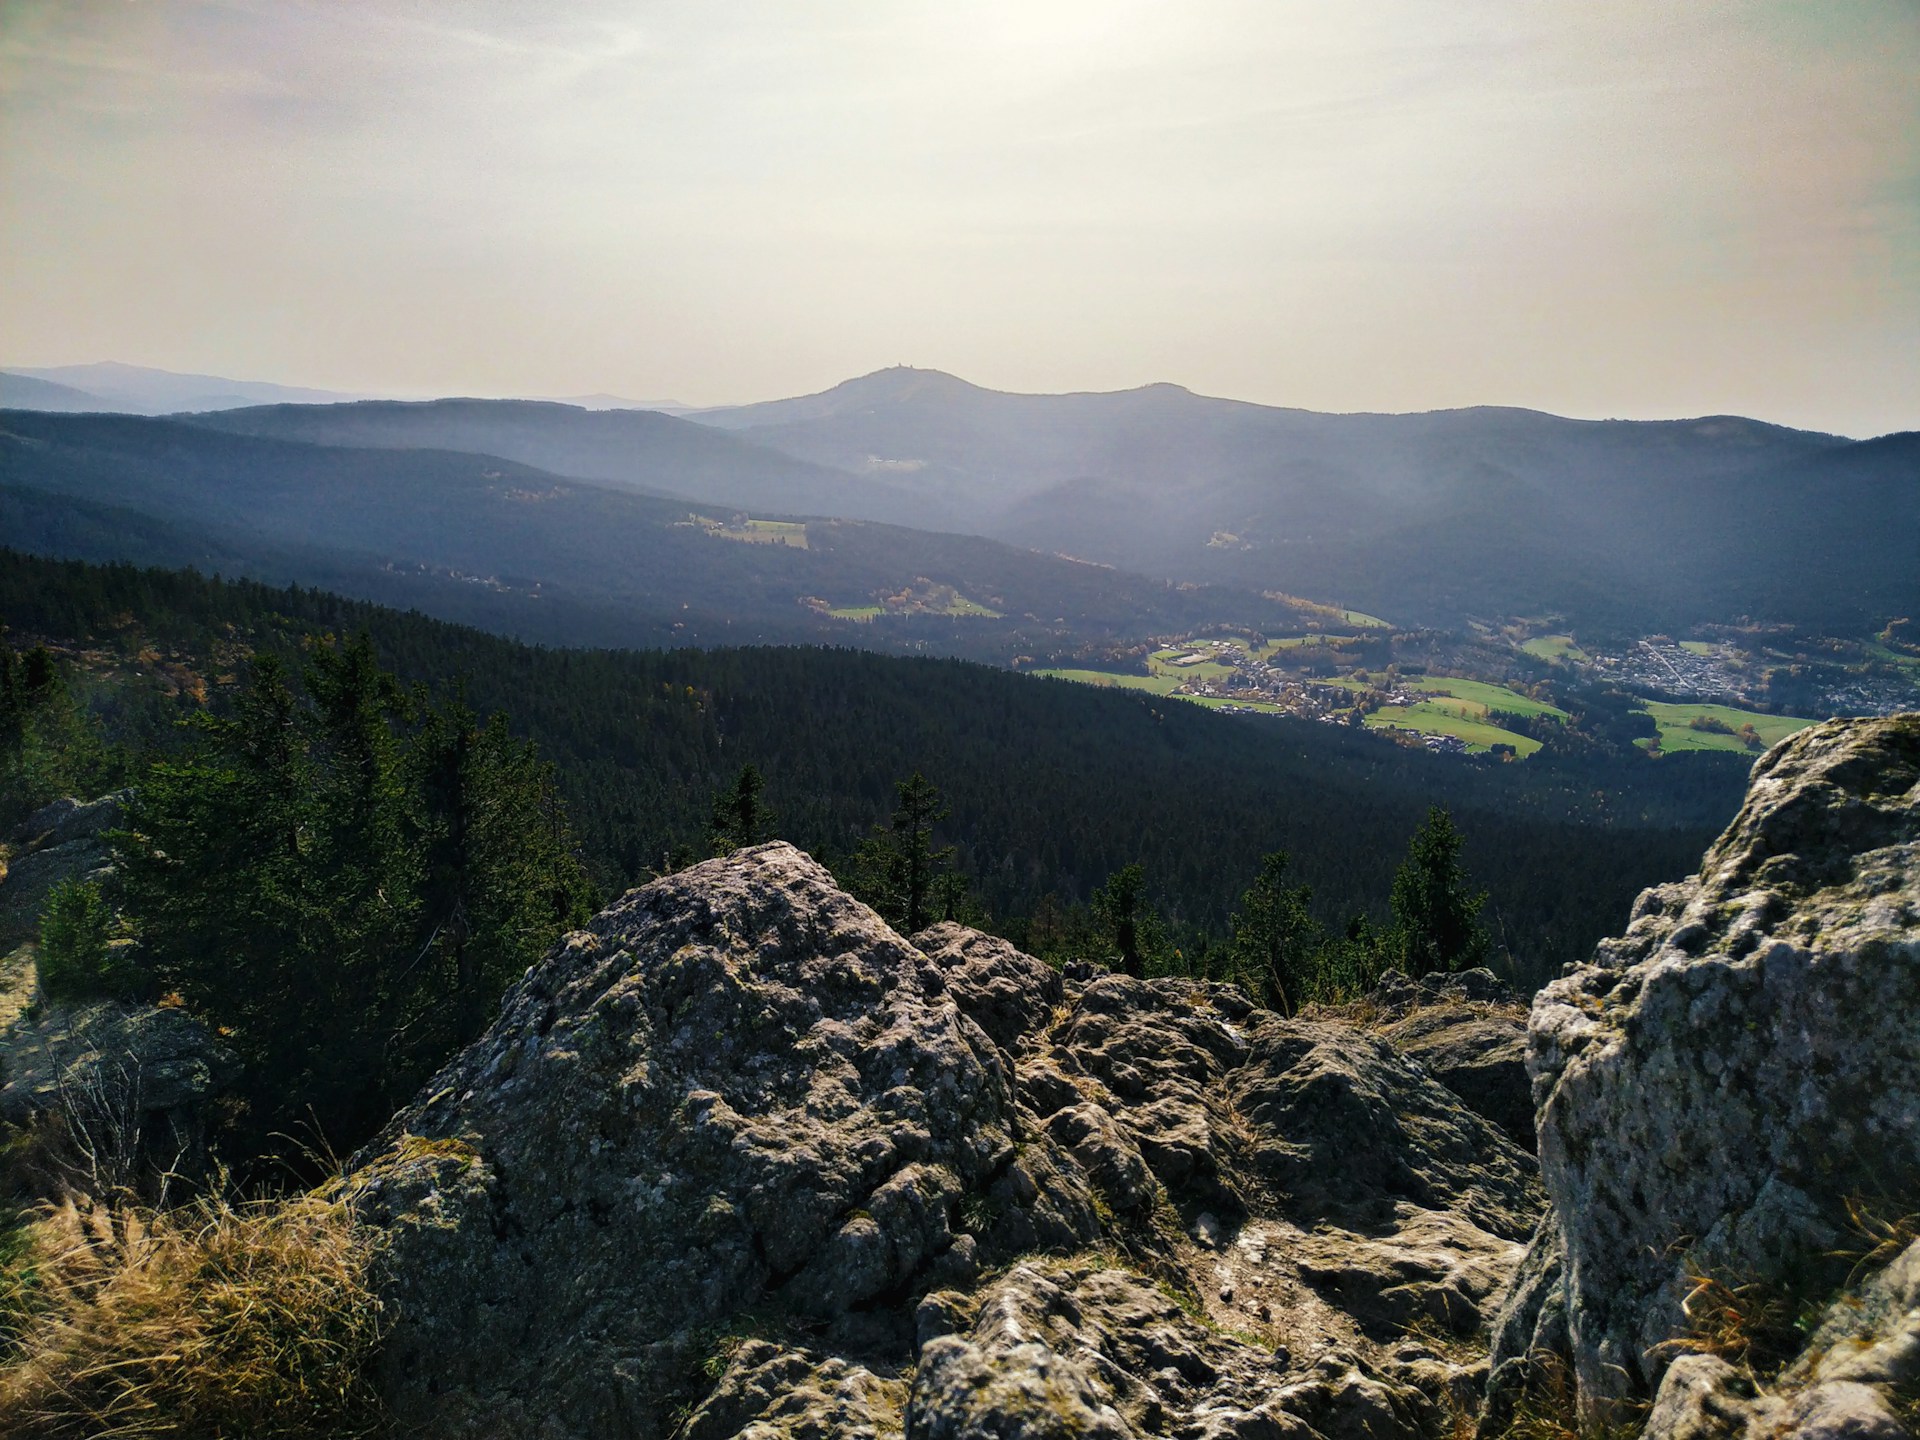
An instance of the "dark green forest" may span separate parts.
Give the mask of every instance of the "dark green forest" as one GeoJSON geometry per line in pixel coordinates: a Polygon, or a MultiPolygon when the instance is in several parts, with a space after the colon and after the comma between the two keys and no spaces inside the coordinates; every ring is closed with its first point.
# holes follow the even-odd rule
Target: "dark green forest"
{"type": "Polygon", "coordinates": [[[1138,862],[1153,905],[1190,945],[1225,936],[1230,912],[1270,851],[1287,850],[1322,922],[1342,927],[1357,913],[1384,922],[1395,869],[1430,805],[1447,806],[1459,824],[1465,869],[1491,892],[1482,919],[1494,939],[1494,962],[1534,982],[1620,927],[1639,887],[1685,874],[1737,806],[1746,766],[1720,757],[1539,757],[1525,766],[1425,757],[1329,725],[1213,714],[1183,704],[1027,677],[964,662],[815,648],[625,651],[544,649],[321,592],[0,553],[0,611],[18,649],[40,638],[82,659],[81,696],[115,744],[136,755],[176,746],[186,714],[230,705],[256,653],[296,658],[314,636],[368,634],[381,665],[506,722],[551,762],[588,870],[603,896],[706,849],[715,796],[750,762],[761,774],[780,835],[842,866],[894,809],[896,781],[921,771],[950,807],[936,834],[990,924],[1018,933],[1031,917],[1086,905],[1111,874],[1138,862]]]}

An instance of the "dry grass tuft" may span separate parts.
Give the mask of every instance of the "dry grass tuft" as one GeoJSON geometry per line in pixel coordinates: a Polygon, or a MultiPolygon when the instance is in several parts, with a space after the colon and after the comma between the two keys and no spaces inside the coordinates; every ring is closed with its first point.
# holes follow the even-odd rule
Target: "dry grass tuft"
{"type": "Polygon", "coordinates": [[[0,1435],[8,1440],[171,1436],[210,1440],[372,1436],[383,1428],[370,1367],[380,1336],[379,1306],[371,1285],[372,1244],[337,1200],[307,1195],[245,1204],[210,1197],[161,1213],[139,1207],[65,1204],[47,1211],[28,1230],[31,1255],[15,1259],[30,1274],[33,1294],[0,1367],[0,1435]]]}
{"type": "Polygon", "coordinates": [[[1563,1356],[1543,1351],[1531,1357],[1529,1384],[1514,1402],[1511,1413],[1496,1431],[1499,1440],[1635,1440],[1644,1426],[1648,1405],[1617,1401],[1603,1417],[1580,1417],[1577,1383],[1570,1365],[1563,1356]]]}
{"type": "Polygon", "coordinates": [[[1785,1285],[1763,1282],[1736,1283],[1708,1274],[1694,1274],[1682,1308],[1690,1326],[1687,1335],[1669,1343],[1673,1349],[1714,1355],[1758,1378],[1770,1376],[1799,1354],[1808,1338],[1803,1324],[1806,1308],[1799,1295],[1785,1285]]]}
{"type": "Polygon", "coordinates": [[[1846,1209],[1850,1228],[1862,1243],[1838,1249],[1836,1257],[1853,1262],[1847,1284],[1853,1285],[1865,1274],[1884,1267],[1920,1239],[1920,1212],[1898,1213],[1879,1203],[1856,1196],[1846,1199],[1846,1209]]]}

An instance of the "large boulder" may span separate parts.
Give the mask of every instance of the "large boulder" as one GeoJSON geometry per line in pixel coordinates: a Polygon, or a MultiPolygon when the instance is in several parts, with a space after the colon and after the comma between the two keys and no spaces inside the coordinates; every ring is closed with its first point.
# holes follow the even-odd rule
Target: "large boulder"
{"type": "MultiPolygon", "coordinates": [[[[1590,1416],[1655,1392],[1690,1325],[1683,1305],[1701,1276],[1729,1286],[1775,1283],[1835,1245],[1851,1196],[1920,1194],[1920,714],[1827,723],[1803,731],[1758,761],[1744,807],[1690,879],[1643,893],[1624,937],[1601,943],[1593,961],[1545,988],[1532,1007],[1528,1060],[1538,1112],[1541,1166],[1553,1208],[1504,1306],[1494,1347],[1499,1376],[1521,1374],[1531,1353],[1558,1352],[1571,1362],[1582,1409],[1590,1416]]],[[[1681,1380],[1697,1395],[1714,1391],[1711,1365],[1690,1360],[1681,1380]]]]}
{"type": "Polygon", "coordinates": [[[905,941],[792,846],[771,843],[637,889],[560,945],[507,994],[499,1020],[358,1158],[344,1184],[359,1214],[382,1235],[391,1316],[382,1380],[397,1423],[422,1436],[655,1437],[1086,1434],[1321,1435],[1417,1440],[1471,1401],[1484,1370],[1470,1355],[1541,1208],[1529,1156],[1386,1044],[1343,1025],[1289,1021],[1255,1008],[1231,986],[1054,971],[1002,941],[948,924],[905,941]]]}

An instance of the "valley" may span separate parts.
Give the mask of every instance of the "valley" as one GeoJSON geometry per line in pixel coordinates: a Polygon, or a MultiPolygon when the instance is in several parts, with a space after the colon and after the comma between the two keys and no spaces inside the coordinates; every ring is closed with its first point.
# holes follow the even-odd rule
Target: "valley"
{"type": "Polygon", "coordinates": [[[1233,715],[1349,726],[1386,742],[1445,755],[1524,760],[1557,746],[1749,753],[1827,714],[1882,714],[1920,702],[1920,656],[1900,627],[1920,597],[1908,550],[1920,468],[1898,444],[1859,445],[1756,425],[1587,424],[1497,410],[1414,417],[1319,416],[1211,401],[1174,387],[1092,396],[1007,396],[926,372],[886,371],[801,400],[687,417],[510,400],[277,404],[163,418],[11,411],[0,429],[0,507],[10,542],[43,553],[172,564],[327,587],[544,643],[602,645],[825,644],[976,659],[1058,679],[1134,690],[1233,715]],[[1849,583],[1779,591],[1768,612],[1730,613],[1693,582],[1744,546],[1740,516],[1704,503],[1722,480],[1767,455],[1803,466],[1747,488],[1773,517],[1807,582],[1846,571],[1849,583]],[[1623,549],[1596,569],[1569,560],[1551,585],[1513,567],[1566,541],[1569,521],[1622,486],[1647,491],[1637,509],[1703,544],[1686,566],[1650,572],[1645,532],[1612,532],[1623,549]],[[1174,535],[1185,520],[1135,505],[1156,465],[1154,492],[1206,511],[1219,476],[1234,472],[1237,502],[1286,519],[1212,527],[1199,557],[1157,559],[1120,536],[1174,535]],[[1511,475],[1498,557],[1432,509],[1461,453],[1511,475]],[[1068,529],[1017,528],[959,503],[1026,506],[1045,477],[1079,469],[1115,480],[1072,479],[1076,519],[1068,529]],[[1417,553],[1350,522],[1369,486],[1422,535],[1417,553]],[[1367,554],[1332,573],[1322,562],[1365,534],[1367,554]],[[1559,583],[1582,573],[1613,577],[1584,600],[1559,583]],[[1573,603],[1513,607],[1521,592],[1573,603]],[[1358,491],[1342,477],[1364,462],[1372,476],[1358,491]],[[1276,478],[1310,462],[1317,478],[1276,478]]]}
{"type": "Polygon", "coordinates": [[[1643,722],[1633,744],[1650,755],[1703,751],[1756,754],[1815,720],[1771,708],[1772,697],[1796,696],[1812,714],[1888,714],[1920,704],[1920,658],[1890,648],[1882,638],[1852,641],[1825,635],[1797,636],[1778,628],[1746,634],[1711,626],[1712,640],[1649,636],[1617,650],[1586,652],[1566,633],[1531,634],[1529,622],[1469,627],[1466,639],[1432,632],[1315,632],[1274,638],[1198,633],[1158,638],[1144,653],[1121,660],[1126,667],[1041,667],[1033,673],[1067,681],[1147,692],[1233,714],[1277,715],[1366,729],[1398,743],[1442,754],[1527,758],[1577,720],[1554,696],[1597,686],[1625,698],[1627,713],[1643,722]]]}

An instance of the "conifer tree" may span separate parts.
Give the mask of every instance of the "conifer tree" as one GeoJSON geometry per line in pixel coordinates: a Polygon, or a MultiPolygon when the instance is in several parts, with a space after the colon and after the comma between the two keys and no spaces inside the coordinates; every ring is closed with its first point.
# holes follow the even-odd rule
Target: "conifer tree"
{"type": "MultiPolygon", "coordinates": [[[[851,889],[904,934],[912,935],[932,923],[935,887],[952,866],[954,850],[951,846],[937,847],[932,843],[933,827],[949,813],[937,789],[917,769],[908,779],[895,782],[897,801],[888,829],[878,830],[863,843],[853,859],[851,889]]],[[[957,891],[943,897],[943,909],[952,914],[961,900],[957,891]]]]}
{"type": "Polygon", "coordinates": [[[299,691],[273,656],[260,657],[232,715],[196,718],[197,743],[179,758],[155,764],[140,785],[119,843],[122,906],[157,984],[222,1030],[245,1063],[254,1139],[310,1123],[336,1148],[359,1142],[458,1045],[474,1037],[504,986],[589,909],[589,893],[546,765],[496,717],[482,725],[460,700],[436,707],[422,691],[407,695],[380,669],[365,637],[314,648],[299,691]]]}
{"type": "Polygon", "coordinates": [[[1278,850],[1263,857],[1260,870],[1231,919],[1232,934],[1230,944],[1233,965],[1262,1003],[1284,1015],[1292,1015],[1310,996],[1315,955],[1320,943],[1319,927],[1310,915],[1311,887],[1287,884],[1288,852],[1278,850]]]}
{"type": "Polygon", "coordinates": [[[1388,944],[1393,958],[1411,975],[1470,969],[1485,963],[1491,941],[1478,919],[1487,892],[1472,892],[1458,857],[1463,841],[1447,810],[1434,805],[1410,842],[1407,856],[1397,871],[1389,900],[1395,925],[1388,944]]]}
{"type": "Polygon", "coordinates": [[[740,770],[732,787],[715,795],[709,829],[710,846],[714,855],[723,855],[771,838],[774,815],[763,799],[764,780],[757,768],[749,763],[740,770]]]}
{"type": "Polygon", "coordinates": [[[1147,896],[1144,864],[1135,862],[1110,875],[1092,896],[1092,909],[1104,925],[1105,938],[1125,975],[1144,977],[1149,959],[1162,959],[1167,948],[1163,925],[1147,896]]]}

